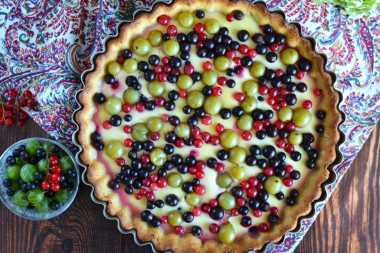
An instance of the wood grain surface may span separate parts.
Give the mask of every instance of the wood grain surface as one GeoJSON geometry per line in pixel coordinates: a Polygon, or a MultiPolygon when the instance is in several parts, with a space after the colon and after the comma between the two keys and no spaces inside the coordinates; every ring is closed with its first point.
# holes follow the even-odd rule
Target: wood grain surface
{"type": "MultiPolygon", "coordinates": [[[[295,252],[380,252],[380,170],[379,166],[380,144],[380,126],[377,124],[374,131],[338,187],[295,252]]],[[[52,252],[56,253],[61,252],[152,252],[149,246],[141,247],[134,243],[132,235],[123,235],[116,229],[116,222],[107,220],[103,216],[103,207],[92,202],[90,198],[90,188],[81,184],[77,197],[71,207],[62,215],[47,221],[30,221],[22,219],[10,212],[4,205],[0,204],[0,252],[52,252]]],[[[28,120],[24,127],[8,127],[0,126],[0,149],[1,153],[11,144],[24,138],[36,136],[47,137],[46,133],[37,126],[32,120],[28,120]]]]}

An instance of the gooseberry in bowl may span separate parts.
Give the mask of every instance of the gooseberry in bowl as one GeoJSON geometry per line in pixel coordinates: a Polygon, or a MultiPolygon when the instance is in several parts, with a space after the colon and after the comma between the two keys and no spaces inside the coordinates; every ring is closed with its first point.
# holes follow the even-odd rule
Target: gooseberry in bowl
{"type": "Polygon", "coordinates": [[[0,199],[8,209],[20,217],[32,220],[46,220],[57,216],[65,211],[71,204],[74,200],[78,190],[79,184],[79,169],[71,152],[63,145],[53,140],[42,138],[28,138],[17,142],[10,146],[0,157],[0,199]]]}

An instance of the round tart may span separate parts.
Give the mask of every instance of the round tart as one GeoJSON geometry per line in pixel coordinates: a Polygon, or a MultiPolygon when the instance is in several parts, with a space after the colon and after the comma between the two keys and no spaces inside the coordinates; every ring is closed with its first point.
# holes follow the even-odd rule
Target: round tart
{"type": "Polygon", "coordinates": [[[314,53],[310,41],[300,38],[296,27],[285,22],[281,15],[268,12],[264,5],[238,1],[177,1],[170,6],[157,5],[152,13],[139,15],[133,23],[122,26],[118,38],[109,41],[105,52],[96,58],[94,70],[86,76],[85,87],[79,98],[84,108],[75,115],[80,126],[79,141],[83,148],[80,158],[88,166],[87,179],[95,188],[94,195],[100,200],[107,202],[107,213],[118,217],[124,230],[136,229],[139,240],[152,241],[157,250],[171,250],[175,252],[210,252],[259,250],[267,243],[279,241],[286,232],[295,228],[299,217],[310,213],[312,202],[322,194],[321,184],[329,178],[328,166],[335,160],[335,149],[339,136],[338,127],[341,117],[337,109],[338,94],[333,90],[331,76],[323,71],[323,58],[314,53]]]}

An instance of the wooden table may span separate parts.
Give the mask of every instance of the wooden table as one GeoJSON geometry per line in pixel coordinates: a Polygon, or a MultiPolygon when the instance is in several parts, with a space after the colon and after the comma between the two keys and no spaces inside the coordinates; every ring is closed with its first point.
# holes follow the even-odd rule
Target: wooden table
{"type": "MultiPolygon", "coordinates": [[[[295,252],[378,252],[380,248],[380,217],[379,213],[380,205],[380,125],[377,126],[371,136],[336,190],[295,252]]],[[[135,244],[131,235],[123,235],[116,229],[116,222],[110,221],[103,217],[103,207],[92,202],[90,198],[90,188],[81,184],[78,195],[72,206],[63,214],[49,221],[30,221],[22,219],[10,212],[4,205],[0,205],[0,252],[126,252],[151,252],[150,246],[140,247],[135,244]]],[[[33,122],[29,119],[24,127],[8,127],[0,126],[1,141],[0,146],[1,153],[10,145],[20,139],[36,136],[47,137],[48,135],[33,122]]]]}

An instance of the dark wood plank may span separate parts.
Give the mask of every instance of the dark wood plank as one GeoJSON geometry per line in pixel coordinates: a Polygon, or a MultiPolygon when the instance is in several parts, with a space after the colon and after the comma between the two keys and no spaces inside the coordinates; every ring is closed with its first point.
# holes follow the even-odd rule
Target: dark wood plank
{"type": "MultiPolygon", "coordinates": [[[[376,130],[368,141],[321,214],[296,251],[301,252],[376,252],[380,247],[379,215],[380,201],[379,183],[380,173],[378,169],[379,165],[380,141],[380,129],[377,125],[376,130]]],[[[46,221],[30,221],[22,219],[14,215],[4,206],[0,204],[0,252],[147,252],[151,252],[150,246],[140,247],[135,244],[131,235],[123,235],[116,229],[116,222],[109,221],[104,218],[102,206],[93,203],[90,198],[90,188],[81,184],[77,197],[72,206],[63,214],[53,219],[46,221]]],[[[7,147],[18,140],[33,136],[48,136],[30,119],[23,128],[0,126],[1,141],[0,146],[0,152],[4,151],[7,147]]]]}
{"type": "Polygon", "coordinates": [[[379,157],[380,151],[380,125],[377,125],[371,136],[368,140],[351,166],[317,219],[298,247],[295,252],[379,252],[380,248],[380,217],[379,213],[380,205],[380,161],[379,157]]]}

